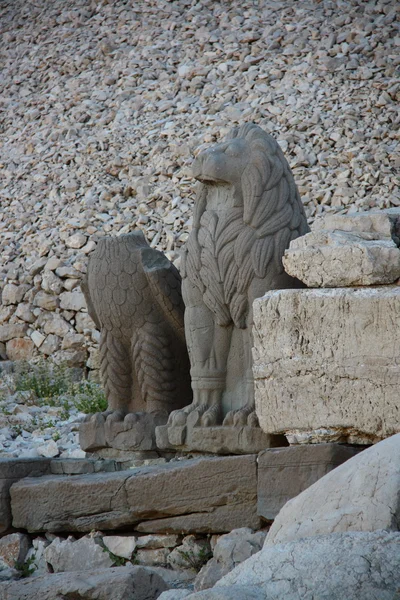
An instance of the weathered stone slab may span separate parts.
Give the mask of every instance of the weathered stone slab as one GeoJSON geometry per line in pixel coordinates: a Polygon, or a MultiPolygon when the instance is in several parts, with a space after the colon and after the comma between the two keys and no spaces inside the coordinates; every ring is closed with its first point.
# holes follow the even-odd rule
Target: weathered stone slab
{"type": "Polygon", "coordinates": [[[27,458],[18,459],[10,458],[10,459],[0,459],[0,533],[6,532],[11,526],[11,522],[10,491],[10,487],[20,479],[27,477],[38,477],[50,473],[50,460],[42,458],[27,458]]]}
{"type": "Polygon", "coordinates": [[[266,433],[279,433],[294,434],[294,441],[312,441],[316,430],[323,429],[317,436],[318,441],[337,441],[353,443],[372,443],[400,431],[399,393],[400,377],[400,286],[387,287],[320,290],[286,290],[271,292],[254,302],[254,368],[256,408],[260,424],[266,433]]]}
{"type": "Polygon", "coordinates": [[[256,478],[256,455],[231,457],[209,457],[170,463],[160,466],[144,467],[128,471],[82,475],[71,477],[61,475],[44,477],[39,480],[26,479],[16,484],[11,488],[13,520],[14,526],[32,531],[90,531],[94,529],[109,530],[139,524],[136,528],[147,533],[182,532],[226,532],[242,526],[257,528],[260,522],[256,512],[257,483],[256,478]],[[170,521],[167,527],[165,521],[170,521]]]}
{"type": "Polygon", "coordinates": [[[344,287],[362,285],[381,285],[393,283],[400,277],[400,250],[391,238],[385,239],[376,239],[379,234],[369,233],[356,233],[339,231],[317,230],[309,233],[292,241],[283,258],[283,262],[286,272],[292,276],[297,278],[309,287],[344,287]]]}
{"type": "Polygon", "coordinates": [[[140,600],[156,600],[167,587],[162,578],[152,571],[142,567],[134,566],[127,566],[94,571],[60,573],[30,578],[14,582],[0,584],[0,600],[54,600],[64,598],[92,600],[140,600]]]}
{"type": "Polygon", "coordinates": [[[258,457],[258,514],[265,519],[273,520],[284,505],[329,472],[359,453],[362,447],[349,446],[338,444],[317,444],[275,449],[268,449],[260,453],[258,457]]]}
{"type": "Polygon", "coordinates": [[[400,433],[364,451],[335,469],[285,505],[274,522],[268,534],[266,544],[282,543],[304,537],[343,531],[364,531],[387,530],[398,531],[400,527],[400,433]]]}
{"type": "Polygon", "coordinates": [[[285,437],[268,435],[259,427],[242,426],[232,427],[225,426],[203,427],[197,427],[169,425],[156,427],[156,437],[157,447],[163,450],[172,449],[187,452],[202,452],[220,454],[250,454],[257,453],[266,448],[282,446],[287,443],[285,437]]]}

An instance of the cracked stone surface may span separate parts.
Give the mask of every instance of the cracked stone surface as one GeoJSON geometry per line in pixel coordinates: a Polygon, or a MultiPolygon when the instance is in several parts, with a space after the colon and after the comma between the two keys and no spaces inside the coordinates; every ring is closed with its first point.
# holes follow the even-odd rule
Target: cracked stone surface
{"type": "Polygon", "coordinates": [[[400,420],[398,392],[400,384],[399,358],[400,354],[400,286],[357,288],[286,290],[270,292],[254,303],[253,349],[256,408],[261,427],[267,433],[293,435],[293,441],[337,441],[353,443],[367,443],[376,442],[400,431],[400,420]]]}
{"type": "Polygon", "coordinates": [[[71,477],[59,475],[42,477],[40,481],[29,477],[11,487],[13,526],[31,531],[76,531],[87,532],[95,529],[110,530],[133,524],[137,530],[145,533],[226,532],[238,527],[245,526],[257,529],[260,523],[256,510],[257,496],[256,455],[194,459],[158,466],[138,468],[128,471],[82,475],[71,477]]]}
{"type": "Polygon", "coordinates": [[[357,532],[340,533],[310,538],[305,538],[297,541],[265,548],[237,567],[218,582],[214,588],[186,596],[188,600],[281,600],[320,600],[394,600],[397,596],[400,586],[400,533],[391,533],[380,531],[372,533],[357,532]]]}
{"type": "Polygon", "coordinates": [[[400,434],[397,434],[357,455],[333,470],[285,505],[276,518],[267,536],[266,545],[278,544],[305,537],[337,532],[354,531],[373,531],[377,530],[400,531],[400,434]]]}

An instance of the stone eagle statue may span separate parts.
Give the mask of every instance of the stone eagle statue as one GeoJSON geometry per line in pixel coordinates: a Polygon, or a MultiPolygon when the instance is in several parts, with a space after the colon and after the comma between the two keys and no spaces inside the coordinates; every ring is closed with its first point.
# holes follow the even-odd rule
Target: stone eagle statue
{"type": "Polygon", "coordinates": [[[252,346],[252,301],[272,289],[300,287],[301,283],[283,272],[282,257],[291,240],[309,231],[302,203],[289,166],[276,140],[256,125],[249,123],[233,130],[225,141],[200,153],[193,163],[193,175],[199,181],[192,230],[182,256],[182,292],[185,305],[185,330],[191,365],[193,402],[182,410],[174,411],[169,418],[169,426],[182,426],[186,424],[209,426],[221,424],[241,426],[245,425],[256,426],[258,422],[254,410],[254,391],[251,350],[252,346]]]}
{"type": "Polygon", "coordinates": [[[167,418],[171,410],[184,406],[191,397],[189,363],[184,331],[184,306],[181,294],[181,278],[177,270],[164,254],[150,247],[139,229],[131,233],[117,237],[106,237],[101,239],[89,260],[87,276],[82,286],[90,315],[101,332],[100,345],[100,371],[108,403],[108,410],[103,416],[116,421],[125,419],[127,425],[133,425],[138,420],[138,413],[150,413],[167,418]]]}

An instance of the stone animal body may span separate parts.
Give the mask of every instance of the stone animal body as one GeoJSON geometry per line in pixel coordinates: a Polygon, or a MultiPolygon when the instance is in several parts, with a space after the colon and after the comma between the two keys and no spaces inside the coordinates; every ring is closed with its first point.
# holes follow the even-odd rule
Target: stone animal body
{"type": "Polygon", "coordinates": [[[233,130],[225,142],[211,147],[198,155],[193,164],[193,175],[199,182],[192,230],[183,253],[182,290],[186,308],[185,319],[186,337],[190,356],[192,384],[194,399],[191,405],[171,415],[170,424],[181,425],[185,423],[189,414],[195,412],[197,417],[190,420],[206,426],[218,424],[225,417],[224,425],[256,425],[251,353],[252,301],[269,290],[300,286],[299,282],[285,273],[282,264],[282,257],[291,240],[309,231],[302,203],[287,161],[275,139],[254,124],[247,124],[233,130]]]}
{"type": "Polygon", "coordinates": [[[181,294],[181,279],[177,270],[164,254],[151,248],[139,230],[126,235],[102,238],[90,258],[86,282],[83,287],[89,313],[101,331],[100,346],[100,369],[108,403],[109,413],[115,413],[118,420],[128,413],[140,411],[169,414],[171,410],[183,406],[191,397],[188,357],[184,332],[184,306],[181,294]]]}

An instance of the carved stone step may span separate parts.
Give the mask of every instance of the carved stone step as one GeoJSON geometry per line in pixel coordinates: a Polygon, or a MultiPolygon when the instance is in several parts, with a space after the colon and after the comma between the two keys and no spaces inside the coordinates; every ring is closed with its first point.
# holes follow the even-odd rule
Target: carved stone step
{"type": "Polygon", "coordinates": [[[14,527],[35,531],[75,531],[88,532],[93,529],[110,530],[134,525],[139,532],[189,532],[227,532],[239,527],[259,528],[261,522],[257,514],[257,488],[256,455],[230,457],[207,457],[172,462],[161,466],[144,467],[119,472],[69,476],[57,475],[43,477],[39,479],[28,478],[15,484],[11,489],[13,523],[14,527]]]}

